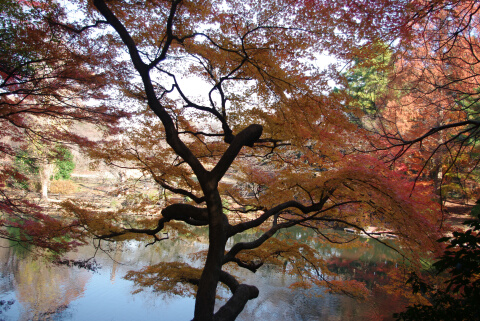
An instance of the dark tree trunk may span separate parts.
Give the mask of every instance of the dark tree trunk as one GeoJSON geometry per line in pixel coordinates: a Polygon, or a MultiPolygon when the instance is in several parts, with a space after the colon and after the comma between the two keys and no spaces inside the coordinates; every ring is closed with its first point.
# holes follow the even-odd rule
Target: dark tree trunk
{"type": "Polygon", "coordinates": [[[227,241],[226,232],[228,221],[224,220],[221,198],[216,188],[214,191],[206,193],[207,205],[209,217],[209,245],[207,258],[198,287],[196,298],[194,320],[201,321],[213,320],[216,291],[220,276],[225,250],[226,241],[227,241]]]}

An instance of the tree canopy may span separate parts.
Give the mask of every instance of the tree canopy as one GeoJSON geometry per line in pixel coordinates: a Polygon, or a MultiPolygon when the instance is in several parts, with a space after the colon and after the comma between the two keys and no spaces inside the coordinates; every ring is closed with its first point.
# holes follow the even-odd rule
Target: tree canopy
{"type": "Polygon", "coordinates": [[[407,33],[392,48],[395,52],[392,59],[388,84],[383,96],[378,100],[383,102],[383,109],[372,117],[370,130],[374,133],[374,140],[381,136],[383,140],[374,142],[375,149],[385,149],[390,151],[388,158],[393,162],[403,159],[410,159],[410,167],[434,180],[437,190],[443,189],[442,197],[455,193],[467,194],[479,198],[475,191],[469,188],[468,181],[477,180],[478,138],[478,61],[478,32],[479,28],[478,5],[477,1],[440,1],[436,2],[417,2],[406,26],[407,33]]]}
{"type": "MultiPolygon", "coordinates": [[[[53,3],[33,3],[17,1],[1,1],[0,43],[0,157],[2,164],[0,171],[0,207],[2,214],[0,221],[1,230],[0,234],[13,242],[27,243],[61,252],[78,243],[77,240],[67,241],[61,238],[75,223],[65,223],[45,215],[43,209],[8,187],[13,184],[26,182],[27,177],[15,169],[15,159],[30,147],[46,155],[58,144],[74,144],[87,148],[92,146],[90,139],[71,129],[74,122],[86,122],[96,125],[104,132],[114,133],[119,120],[128,114],[111,106],[104,92],[107,88],[102,73],[95,70],[98,61],[88,55],[87,48],[74,43],[67,33],[53,23],[52,17],[60,17],[66,14],[63,7],[53,3]]],[[[37,160],[49,158],[38,154],[34,156],[37,160]]],[[[48,180],[53,173],[47,173],[48,180]]]]}

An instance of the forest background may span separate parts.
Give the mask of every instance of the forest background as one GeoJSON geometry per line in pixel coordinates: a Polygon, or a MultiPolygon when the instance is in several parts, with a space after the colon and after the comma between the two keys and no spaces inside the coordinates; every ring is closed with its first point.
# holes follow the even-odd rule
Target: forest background
{"type": "MultiPolygon", "coordinates": [[[[93,239],[110,242],[146,236],[153,244],[174,237],[189,237],[188,226],[208,226],[208,250],[194,255],[203,267],[198,269],[184,262],[164,262],[127,275],[138,284],[169,292],[196,295],[195,320],[233,320],[258,293],[257,287],[241,283],[235,277],[235,268],[256,271],[264,265],[287,265],[288,272],[302,276],[296,287],[327,286],[330,290],[365,299],[371,289],[356,280],[336,280],[326,261],[306,244],[276,238],[279,232],[297,225],[317,232],[317,242],[351,243],[353,239],[334,232],[347,227],[384,243],[378,235],[388,233],[398,240],[397,250],[405,265],[388,273],[392,282],[386,285],[410,302],[423,304],[411,311],[457,313],[446,296],[453,287],[456,307],[478,316],[469,299],[478,295],[478,257],[460,254],[463,243],[468,255],[478,250],[478,225],[471,223],[471,232],[454,231],[447,223],[446,201],[473,205],[478,198],[478,21],[479,4],[474,1],[306,1],[143,1],[3,1],[1,5],[1,115],[1,236],[14,243],[29,244],[41,254],[60,255],[93,239]],[[112,195],[122,198],[121,206],[109,206],[97,201],[65,200],[54,215],[49,213],[48,190],[51,178],[71,172],[71,149],[88,156],[94,166],[116,167],[121,185],[112,195]],[[127,168],[158,186],[157,196],[137,194],[139,180],[126,178],[127,168]],[[227,239],[255,228],[262,232],[258,238],[226,248],[227,239]],[[218,311],[214,311],[218,283],[227,286],[232,295],[218,311]],[[450,272],[442,276],[425,273],[435,258],[455,258],[438,269],[450,272]],[[474,239],[455,243],[457,251],[446,251],[438,238],[453,234],[452,242],[466,235],[474,239]],[[431,289],[411,294],[404,275],[417,287],[431,289]],[[327,68],[318,61],[327,55],[336,59],[327,68]],[[38,191],[45,201],[39,202],[29,191],[38,191]],[[470,258],[458,269],[459,258],[470,258]]],[[[73,188],[74,184],[56,182],[60,192],[73,188]]]]}

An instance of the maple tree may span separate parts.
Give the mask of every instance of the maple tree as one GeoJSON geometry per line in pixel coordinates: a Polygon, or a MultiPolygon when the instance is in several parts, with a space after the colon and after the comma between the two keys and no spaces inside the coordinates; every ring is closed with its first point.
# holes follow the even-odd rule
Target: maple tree
{"type": "MultiPolygon", "coordinates": [[[[106,49],[119,54],[112,61],[115,65],[104,62],[103,69],[116,71],[116,77],[109,80],[121,89],[125,101],[140,107],[141,112],[121,139],[91,151],[91,155],[118,166],[131,166],[144,172],[164,189],[160,216],[156,199],[143,198],[140,202],[116,211],[99,211],[94,203],[88,206],[71,202],[64,203],[65,209],[76,214],[89,231],[100,239],[115,240],[143,235],[150,236],[153,243],[170,238],[160,232],[178,235],[185,232],[185,225],[208,226],[208,251],[194,254],[202,263],[202,269],[186,262],[163,262],[126,276],[139,284],[175,293],[196,293],[195,320],[234,320],[248,301],[259,295],[255,286],[240,283],[234,276],[235,267],[255,271],[265,264],[287,264],[289,272],[300,274],[304,278],[296,286],[325,285],[340,292],[342,283],[330,278],[326,262],[308,245],[274,236],[293,225],[314,229],[318,234],[317,242],[349,242],[352,238],[325,229],[337,226],[349,226],[375,237],[366,227],[380,226],[396,234],[403,246],[402,253],[411,260],[420,258],[419,248],[435,248],[435,215],[426,190],[410,197],[411,183],[399,174],[391,171],[373,156],[348,154],[361,144],[362,131],[345,114],[344,92],[333,92],[327,81],[334,75],[317,66],[317,54],[327,52],[347,59],[364,50],[364,55],[371,53],[367,48],[357,48],[362,39],[388,38],[404,8],[394,2],[383,2],[367,8],[358,3],[350,5],[318,1],[230,2],[203,1],[108,2],[97,0],[90,4],[79,4],[83,19],[76,22],[59,19],[58,25],[73,32],[96,29],[84,38],[97,45],[99,56],[106,49]],[[231,298],[214,313],[218,283],[224,284],[231,291],[231,298]],[[227,240],[255,228],[262,232],[256,237],[227,246],[227,240]],[[132,216],[149,211],[154,217],[141,220],[132,216]],[[413,227],[408,223],[422,221],[421,228],[413,227]],[[195,88],[187,80],[194,78],[195,88]]],[[[352,280],[349,285],[351,295],[362,296],[366,286],[352,280]]]]}
{"type": "MultiPolygon", "coordinates": [[[[478,97],[479,90],[478,57],[479,4],[475,1],[445,1],[423,2],[415,3],[416,8],[397,47],[392,47],[395,52],[390,71],[388,89],[375,103],[383,107],[379,112],[364,119],[376,138],[380,135],[384,140],[372,140],[375,148],[385,150],[388,159],[399,168],[415,174],[417,182],[432,183],[440,194],[440,200],[461,195],[467,200],[478,199],[478,97]]],[[[433,271],[425,270],[420,278],[414,273],[410,281],[416,294],[420,294],[427,300],[421,304],[415,304],[396,316],[401,320],[465,319],[478,317],[478,261],[477,257],[478,243],[478,221],[469,221],[470,229],[464,232],[454,230],[453,237],[440,238],[440,242],[450,242],[446,250],[433,265],[436,269],[427,281],[421,279],[433,271]]]]}
{"type": "Polygon", "coordinates": [[[52,173],[43,169],[49,168],[46,155],[54,155],[47,150],[58,144],[75,144],[82,147],[92,146],[89,139],[74,131],[72,127],[76,121],[94,123],[105,132],[114,132],[119,119],[127,114],[113,108],[103,99],[107,97],[102,92],[107,86],[93,66],[99,62],[82,52],[70,37],[50,19],[52,14],[61,15],[65,14],[62,8],[52,3],[28,2],[8,0],[1,3],[0,44],[0,157],[2,164],[0,171],[0,237],[24,244],[32,244],[59,252],[65,251],[80,241],[74,238],[79,235],[79,231],[71,231],[72,239],[68,241],[63,237],[68,229],[76,224],[55,219],[44,214],[43,208],[14,188],[16,182],[25,183],[29,178],[14,169],[14,160],[20,156],[19,152],[35,145],[40,152],[32,156],[39,162],[45,161],[45,166],[40,166],[45,177],[44,181],[48,183],[52,173]]]}
{"type": "MultiPolygon", "coordinates": [[[[87,205],[72,201],[64,203],[65,210],[76,215],[84,228],[101,240],[118,240],[145,235],[154,243],[186,232],[188,225],[208,227],[208,250],[193,255],[201,264],[201,268],[187,262],[163,262],[126,276],[139,284],[179,294],[196,293],[194,320],[234,320],[248,301],[258,296],[258,288],[242,283],[233,275],[238,267],[256,272],[264,264],[280,265],[302,278],[294,287],[328,286],[332,291],[345,291],[344,283],[333,279],[327,263],[312,247],[290,238],[276,237],[289,227],[300,226],[317,231],[316,242],[351,242],[355,237],[331,231],[332,227],[350,227],[382,242],[368,227],[375,226],[396,235],[401,246],[397,250],[412,264],[421,259],[425,250],[436,250],[436,212],[428,188],[416,190],[415,195],[410,195],[412,184],[404,174],[392,171],[373,155],[356,155],[351,152],[363,146],[365,133],[351,118],[363,112],[346,104],[348,93],[332,90],[329,81],[339,76],[333,65],[331,69],[319,67],[319,54],[328,53],[342,59],[376,56],[374,42],[393,40],[404,25],[405,4],[394,1],[380,1],[366,7],[362,2],[298,1],[144,1],[70,1],[66,7],[50,0],[33,4],[42,24],[11,31],[25,32],[25,37],[15,41],[21,68],[2,66],[3,87],[7,94],[2,102],[2,110],[15,109],[1,117],[13,128],[6,136],[23,135],[23,129],[47,139],[87,142],[70,131],[59,131],[58,123],[45,122],[41,129],[32,129],[23,115],[32,114],[55,119],[97,121],[106,126],[110,116],[120,116],[119,111],[111,112],[108,105],[92,108],[90,101],[121,95],[121,104],[138,110],[121,137],[104,145],[88,149],[90,155],[113,165],[136,168],[153,179],[164,191],[161,200],[145,198],[116,210],[107,211],[94,204],[87,205]],[[226,303],[214,312],[218,283],[225,285],[232,294],[226,303]],[[227,241],[256,228],[259,234],[227,246],[227,241]],[[133,215],[147,212],[153,216],[141,219],[133,215]],[[62,36],[45,37],[52,29],[62,36]],[[35,57],[24,57],[23,52],[39,54],[35,57]],[[38,70],[53,72],[46,78],[38,70]],[[68,101],[63,100],[59,93],[68,95],[68,101]],[[85,103],[72,105],[72,100],[85,103]]],[[[347,286],[351,295],[361,297],[367,292],[364,284],[351,279],[347,286]]],[[[74,239],[84,237],[71,232],[74,239]]]]}
{"type": "Polygon", "coordinates": [[[392,48],[394,52],[388,86],[389,90],[381,99],[384,104],[383,110],[370,123],[376,124],[370,130],[385,139],[380,143],[375,143],[376,148],[389,150],[389,160],[394,161],[407,162],[411,171],[424,176],[424,180],[433,181],[437,190],[442,189],[442,197],[457,194],[465,194],[475,198],[478,194],[472,183],[478,180],[478,105],[479,93],[478,54],[479,6],[476,1],[444,1],[426,2],[420,1],[413,4],[411,15],[397,42],[392,48]]]}

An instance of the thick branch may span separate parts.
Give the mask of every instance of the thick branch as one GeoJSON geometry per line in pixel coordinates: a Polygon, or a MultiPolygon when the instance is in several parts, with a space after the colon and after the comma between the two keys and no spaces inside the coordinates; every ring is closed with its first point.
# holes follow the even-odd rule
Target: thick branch
{"type": "Polygon", "coordinates": [[[96,238],[104,240],[107,240],[130,233],[139,234],[143,234],[150,235],[154,236],[164,228],[164,223],[169,221],[168,220],[164,218],[160,218],[158,222],[157,227],[153,229],[149,229],[127,228],[121,230],[123,231],[117,232],[113,232],[109,234],[99,235],[95,235],[96,238]]]}
{"type": "Polygon", "coordinates": [[[309,206],[305,206],[297,201],[289,201],[278,205],[266,211],[260,216],[256,219],[238,224],[233,226],[230,230],[228,236],[230,237],[237,234],[249,229],[260,226],[264,222],[271,217],[288,208],[296,208],[302,211],[304,214],[312,212],[321,210],[328,199],[328,196],[334,191],[329,191],[325,197],[320,200],[320,202],[314,204],[309,206]]]}
{"type": "Polygon", "coordinates": [[[239,284],[237,280],[233,276],[226,272],[221,271],[220,276],[220,281],[228,286],[233,293],[232,297],[228,300],[226,304],[221,307],[214,316],[214,321],[220,321],[235,320],[249,300],[254,299],[258,297],[259,291],[257,287],[249,285],[243,284],[239,284]]]}
{"type": "Polygon", "coordinates": [[[186,204],[171,204],[161,211],[163,216],[167,221],[174,220],[180,220],[184,221],[189,220],[193,220],[201,222],[208,224],[208,212],[206,208],[199,208],[192,205],[186,204]]]}
{"type": "Polygon", "coordinates": [[[234,258],[230,261],[236,263],[239,267],[247,269],[252,272],[255,273],[260,267],[264,265],[264,262],[258,262],[256,263],[252,261],[250,262],[244,262],[237,258],[234,258]]]}
{"type": "Polygon", "coordinates": [[[164,188],[174,193],[179,194],[186,196],[190,198],[198,204],[199,204],[205,201],[205,196],[199,197],[191,192],[188,191],[180,188],[176,188],[167,184],[164,180],[157,176],[152,169],[148,166],[148,168],[150,172],[156,183],[157,183],[164,188]]]}
{"type": "Polygon", "coordinates": [[[122,23],[118,19],[108,7],[104,0],[94,0],[93,2],[95,6],[99,11],[106,19],[111,26],[115,29],[121,38],[123,42],[127,47],[129,51],[130,56],[134,64],[136,69],[144,71],[147,69],[147,65],[143,62],[141,58],[136,45],[133,39],[130,35],[128,31],[122,23]]]}
{"type": "Polygon", "coordinates": [[[160,181],[156,181],[159,185],[168,190],[174,193],[179,194],[186,196],[190,198],[198,204],[199,204],[205,201],[205,196],[199,197],[192,193],[183,189],[177,188],[175,188],[167,184],[162,180],[158,180],[160,181]]]}
{"type": "Polygon", "coordinates": [[[229,262],[234,262],[238,263],[238,259],[234,257],[241,251],[245,250],[257,248],[269,239],[279,230],[285,228],[291,227],[297,224],[296,222],[287,222],[279,224],[274,224],[270,229],[255,240],[250,242],[241,242],[234,245],[228,252],[224,257],[223,265],[229,262]]]}
{"type": "Polygon", "coordinates": [[[170,13],[167,22],[166,29],[167,37],[165,45],[164,45],[160,54],[156,59],[149,64],[150,69],[157,65],[159,62],[165,59],[169,48],[172,42],[175,38],[173,34],[173,27],[174,19],[176,12],[178,6],[181,1],[182,0],[175,0],[177,1],[172,1],[172,5],[170,9],[170,13]]]}
{"type": "Polygon", "coordinates": [[[246,128],[236,135],[232,142],[219,161],[215,167],[211,172],[212,177],[216,182],[220,181],[220,180],[229,168],[237,156],[243,146],[253,146],[255,142],[259,139],[262,133],[263,129],[262,125],[252,124],[246,128]]]}
{"type": "Polygon", "coordinates": [[[319,213],[327,211],[334,207],[340,206],[338,204],[323,210],[322,209],[329,198],[333,190],[329,190],[321,199],[318,203],[313,204],[309,206],[305,206],[298,202],[294,201],[285,202],[267,211],[257,219],[243,223],[238,224],[230,228],[229,236],[232,236],[245,230],[258,226],[264,222],[270,217],[275,216],[275,219],[272,225],[272,227],[258,238],[250,242],[243,242],[235,244],[225,256],[224,259],[224,264],[231,262],[237,262],[239,260],[235,256],[242,250],[258,248],[260,246],[274,235],[278,230],[294,226],[315,218],[319,213]],[[300,209],[304,214],[316,212],[313,215],[296,220],[290,220],[280,224],[277,223],[277,217],[280,212],[290,207],[300,209]]]}
{"type": "Polygon", "coordinates": [[[163,217],[158,222],[157,227],[150,229],[126,228],[119,232],[115,232],[104,235],[97,235],[96,237],[100,239],[111,239],[128,233],[152,235],[156,238],[156,234],[164,228],[164,224],[172,220],[183,221],[190,225],[201,226],[208,225],[208,213],[206,208],[200,208],[187,204],[172,204],[163,209],[162,212],[163,217]]]}

